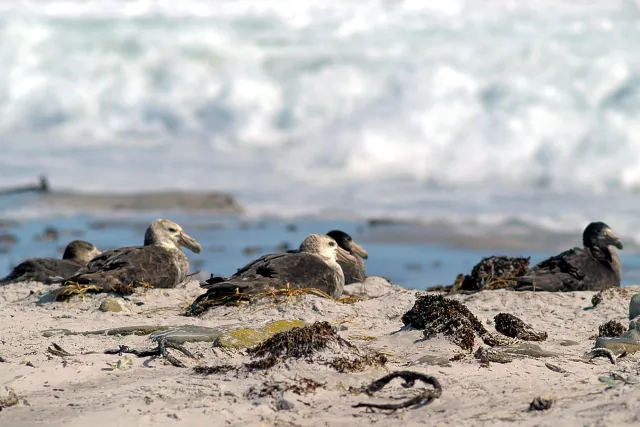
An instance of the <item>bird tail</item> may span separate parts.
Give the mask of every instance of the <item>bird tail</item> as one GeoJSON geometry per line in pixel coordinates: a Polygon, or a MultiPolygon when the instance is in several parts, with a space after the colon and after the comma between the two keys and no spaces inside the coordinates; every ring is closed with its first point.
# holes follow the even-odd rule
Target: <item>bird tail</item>
{"type": "Polygon", "coordinates": [[[240,286],[228,283],[221,282],[216,284],[211,284],[206,293],[203,294],[196,298],[189,309],[185,314],[187,316],[197,316],[202,314],[211,307],[220,306],[239,302],[244,300],[248,300],[249,296],[244,292],[250,287],[246,286],[240,286]]]}
{"type": "Polygon", "coordinates": [[[229,279],[228,278],[219,276],[213,276],[213,273],[210,278],[205,281],[201,282],[200,283],[200,287],[204,289],[209,289],[215,285],[225,282],[229,279]]]}

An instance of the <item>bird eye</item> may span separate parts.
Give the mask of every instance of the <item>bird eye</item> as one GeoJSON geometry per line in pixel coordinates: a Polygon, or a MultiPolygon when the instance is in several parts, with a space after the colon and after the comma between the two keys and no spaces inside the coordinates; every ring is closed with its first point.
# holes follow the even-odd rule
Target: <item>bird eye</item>
{"type": "Polygon", "coordinates": [[[329,242],[329,246],[333,247],[334,245],[335,247],[335,242],[329,242]]]}
{"type": "Polygon", "coordinates": [[[178,230],[174,228],[168,228],[168,231],[172,233],[177,232],[178,230]]]}

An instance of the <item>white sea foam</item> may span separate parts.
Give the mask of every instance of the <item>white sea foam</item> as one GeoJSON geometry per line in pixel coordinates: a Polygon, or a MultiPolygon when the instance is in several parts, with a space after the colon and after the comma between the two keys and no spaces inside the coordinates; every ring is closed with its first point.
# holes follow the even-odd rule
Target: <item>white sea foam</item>
{"type": "Polygon", "coordinates": [[[634,230],[640,226],[634,215],[640,205],[627,194],[640,188],[640,77],[636,41],[640,36],[640,14],[637,1],[548,0],[537,2],[449,0],[432,2],[389,0],[292,1],[280,0],[90,1],[8,0],[0,3],[0,178],[3,184],[19,184],[46,172],[54,186],[84,190],[145,190],[163,188],[219,189],[235,192],[254,212],[292,215],[332,206],[344,212],[496,222],[518,218],[551,227],[580,227],[595,216],[634,230]]]}

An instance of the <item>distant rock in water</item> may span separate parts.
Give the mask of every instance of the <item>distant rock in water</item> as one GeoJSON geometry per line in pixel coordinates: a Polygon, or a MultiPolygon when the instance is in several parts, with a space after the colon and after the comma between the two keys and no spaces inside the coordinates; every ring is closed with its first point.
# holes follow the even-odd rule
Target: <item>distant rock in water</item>
{"type": "Polygon", "coordinates": [[[165,191],[161,192],[138,193],[134,194],[102,193],[51,192],[42,195],[42,200],[48,204],[70,208],[90,210],[130,210],[139,211],[173,209],[188,211],[213,211],[226,214],[240,214],[244,212],[244,208],[229,194],[214,191],[208,192],[165,191]]]}

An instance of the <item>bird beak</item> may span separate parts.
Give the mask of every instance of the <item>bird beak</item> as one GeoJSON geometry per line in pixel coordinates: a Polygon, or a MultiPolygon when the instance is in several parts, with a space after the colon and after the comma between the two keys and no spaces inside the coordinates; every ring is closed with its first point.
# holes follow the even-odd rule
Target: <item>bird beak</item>
{"type": "Polygon", "coordinates": [[[194,239],[182,231],[181,230],[179,238],[178,243],[186,248],[190,249],[192,252],[196,253],[200,253],[202,249],[201,245],[194,239]]]}
{"type": "Polygon", "coordinates": [[[92,259],[102,254],[102,251],[98,250],[100,249],[94,248],[90,253],[90,258],[92,259]]]}
{"type": "Polygon", "coordinates": [[[366,250],[363,247],[356,243],[352,241],[351,244],[351,253],[359,256],[364,259],[368,259],[368,254],[366,250]]]}
{"type": "Polygon", "coordinates": [[[611,245],[621,250],[623,249],[623,245],[620,239],[614,235],[612,231],[610,230],[606,230],[605,235],[603,240],[604,240],[607,245],[611,245]]]}
{"type": "Polygon", "coordinates": [[[336,259],[338,261],[348,262],[352,262],[355,260],[351,254],[349,252],[338,246],[337,250],[336,259]]]}

